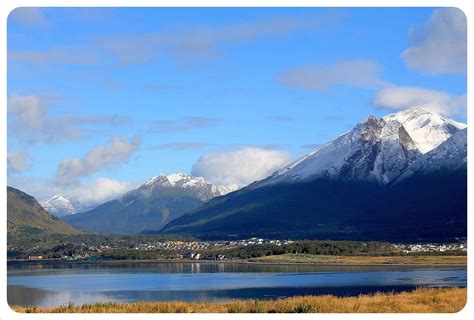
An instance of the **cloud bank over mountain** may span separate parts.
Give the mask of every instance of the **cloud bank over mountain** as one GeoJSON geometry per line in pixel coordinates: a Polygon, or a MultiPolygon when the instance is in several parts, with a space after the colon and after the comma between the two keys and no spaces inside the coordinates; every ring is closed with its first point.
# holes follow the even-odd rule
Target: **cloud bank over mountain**
{"type": "Polygon", "coordinates": [[[262,179],[278,169],[292,161],[291,155],[285,152],[257,147],[243,147],[243,148],[227,151],[212,153],[204,155],[194,164],[191,171],[193,176],[201,176],[216,184],[229,185],[235,184],[240,186],[244,186],[254,181],[262,179]]]}

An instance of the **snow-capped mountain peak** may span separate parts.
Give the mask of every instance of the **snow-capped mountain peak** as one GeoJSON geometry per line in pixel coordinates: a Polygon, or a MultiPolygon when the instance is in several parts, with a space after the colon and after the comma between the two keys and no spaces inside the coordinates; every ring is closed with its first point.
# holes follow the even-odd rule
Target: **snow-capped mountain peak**
{"type": "Polygon", "coordinates": [[[41,203],[44,209],[51,214],[57,216],[63,216],[76,213],[81,209],[81,204],[77,200],[63,196],[58,194],[53,196],[48,200],[41,203]]]}
{"type": "Polygon", "coordinates": [[[194,177],[188,174],[186,174],[178,172],[167,176],[167,177],[171,184],[175,186],[190,187],[202,186],[211,183],[202,177],[194,177]]]}
{"type": "Polygon", "coordinates": [[[167,175],[161,174],[157,175],[159,176],[154,176],[144,182],[138,186],[138,187],[154,185],[155,184],[170,184],[170,182],[166,176],[167,175]]]}
{"type": "Polygon", "coordinates": [[[415,142],[422,154],[426,153],[432,150],[448,139],[454,133],[467,127],[467,125],[449,119],[420,107],[406,110],[400,112],[384,116],[383,119],[388,122],[393,121],[398,121],[403,125],[410,136],[415,142]]]}
{"type": "Polygon", "coordinates": [[[281,182],[308,181],[319,177],[338,178],[345,180],[357,179],[374,181],[383,184],[387,184],[398,177],[420,156],[436,148],[458,131],[463,130],[467,126],[421,108],[414,108],[378,118],[371,115],[350,131],[340,136],[319,149],[307,155],[290,165],[276,172],[271,176],[255,184],[255,187],[281,182]]]}
{"type": "MultiPolygon", "coordinates": [[[[138,186],[135,190],[143,190],[157,187],[172,188],[177,188],[192,189],[202,193],[202,200],[208,200],[213,197],[224,195],[230,192],[237,190],[239,186],[233,185],[225,186],[213,184],[202,177],[195,177],[189,174],[178,172],[168,175],[161,174],[153,177],[138,186]]],[[[129,192],[135,192],[134,190],[129,192]]]]}
{"type": "Polygon", "coordinates": [[[70,202],[69,199],[61,195],[55,195],[51,197],[48,201],[53,202],[70,202]]]}

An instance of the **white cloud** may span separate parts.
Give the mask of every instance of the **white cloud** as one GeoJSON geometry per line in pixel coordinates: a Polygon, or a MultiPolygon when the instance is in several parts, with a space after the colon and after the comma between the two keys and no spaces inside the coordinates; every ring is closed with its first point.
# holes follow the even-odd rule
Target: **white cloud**
{"type": "Polygon", "coordinates": [[[288,153],[280,151],[256,147],[244,147],[236,150],[212,153],[202,156],[192,167],[192,175],[201,176],[216,184],[229,185],[236,184],[242,187],[254,181],[262,179],[291,162],[292,158],[288,153]]]}
{"type": "Polygon", "coordinates": [[[165,50],[171,52],[175,57],[183,59],[210,58],[218,56],[218,47],[223,44],[236,43],[244,43],[254,41],[263,38],[276,37],[285,35],[299,30],[311,28],[326,22],[319,17],[314,17],[310,18],[279,18],[257,21],[250,21],[226,26],[214,27],[196,27],[173,33],[173,36],[165,35],[163,38],[165,45],[165,50]]]}
{"type": "Polygon", "coordinates": [[[9,18],[18,23],[37,27],[44,26],[48,24],[48,22],[42,11],[42,9],[37,7],[20,7],[15,9],[10,13],[9,18]]]}
{"type": "Polygon", "coordinates": [[[77,46],[64,46],[60,47],[55,47],[42,50],[24,50],[8,51],[8,61],[10,65],[18,67],[18,66],[23,65],[25,69],[31,72],[31,67],[40,68],[43,70],[47,67],[57,68],[62,65],[73,65],[90,66],[96,64],[98,61],[98,57],[96,53],[90,50],[90,48],[77,46]]]}
{"type": "Polygon", "coordinates": [[[466,95],[457,96],[441,91],[437,91],[416,87],[391,86],[383,89],[376,94],[374,98],[374,105],[379,107],[393,109],[406,109],[416,107],[421,107],[443,115],[451,115],[466,107],[466,95]]]}
{"type": "Polygon", "coordinates": [[[81,177],[88,176],[103,169],[113,166],[121,164],[129,160],[130,156],[139,149],[141,142],[137,139],[133,139],[130,143],[123,139],[117,137],[110,140],[103,146],[98,146],[89,151],[83,158],[66,159],[61,161],[58,166],[56,173],[56,178],[59,183],[70,183],[81,177]]]}
{"type": "Polygon", "coordinates": [[[147,63],[154,59],[157,54],[157,50],[162,41],[162,37],[158,34],[152,33],[148,33],[144,34],[121,34],[111,35],[97,39],[97,43],[101,46],[102,49],[109,53],[109,56],[113,57],[121,64],[126,65],[147,63]]]}
{"type": "Polygon", "coordinates": [[[31,145],[45,143],[49,144],[60,143],[76,140],[83,137],[87,126],[94,125],[94,130],[97,130],[98,126],[103,125],[114,126],[129,123],[131,119],[114,115],[97,116],[83,115],[52,116],[49,114],[47,104],[52,100],[48,97],[35,95],[18,95],[12,94],[8,100],[8,113],[9,117],[8,126],[8,133],[13,135],[20,143],[31,145]]]}
{"type": "Polygon", "coordinates": [[[86,206],[97,205],[109,200],[114,199],[137,186],[137,182],[133,182],[119,181],[101,177],[96,179],[67,185],[57,184],[56,181],[47,178],[19,175],[9,177],[8,185],[23,191],[35,197],[38,201],[43,202],[47,200],[54,195],[59,194],[68,197],[73,197],[86,206]]]}
{"type": "Polygon", "coordinates": [[[365,88],[372,88],[387,85],[387,82],[379,78],[378,74],[382,68],[378,63],[368,60],[348,60],[326,66],[316,65],[310,65],[291,69],[284,72],[279,76],[279,81],[286,85],[303,89],[321,91],[327,90],[330,86],[344,85],[355,86],[365,88]]]}
{"type": "Polygon", "coordinates": [[[29,168],[31,166],[28,162],[28,154],[25,152],[9,152],[7,155],[7,166],[8,172],[17,173],[21,172],[29,168]]]}
{"type": "MultiPolygon", "coordinates": [[[[121,32],[99,35],[83,45],[76,45],[52,47],[39,50],[12,50],[8,52],[9,69],[17,70],[31,78],[32,72],[44,78],[45,72],[57,72],[60,66],[73,64],[82,65],[92,65],[105,61],[115,61],[122,65],[144,64],[155,60],[169,57],[180,66],[186,66],[191,62],[211,59],[222,57],[222,49],[229,45],[249,43],[263,39],[283,37],[289,34],[302,31],[313,31],[338,24],[342,17],[338,14],[328,14],[324,15],[307,15],[293,18],[283,17],[255,20],[248,19],[239,23],[233,22],[222,25],[197,25],[189,27],[175,25],[165,26],[160,32],[139,33],[121,32]]],[[[40,17],[44,18],[40,10],[21,11],[25,8],[21,8],[14,11],[23,22],[32,21],[40,22],[40,17]]]]}
{"type": "Polygon", "coordinates": [[[131,189],[136,186],[136,183],[127,182],[123,182],[106,178],[99,178],[92,181],[87,182],[83,184],[79,187],[75,186],[71,189],[67,191],[73,197],[83,204],[99,204],[104,202],[118,197],[127,191],[131,189]]]}
{"type": "Polygon", "coordinates": [[[414,28],[410,33],[411,46],[404,51],[401,56],[409,68],[421,70],[433,74],[456,73],[465,73],[467,61],[467,24],[466,17],[460,9],[454,8],[445,8],[435,10],[425,25],[418,28],[414,28]]]}
{"type": "Polygon", "coordinates": [[[14,115],[15,119],[17,123],[16,126],[21,127],[26,130],[36,130],[43,129],[46,125],[46,118],[47,110],[45,106],[40,102],[40,98],[37,96],[29,96],[11,95],[8,101],[8,112],[14,115]]]}

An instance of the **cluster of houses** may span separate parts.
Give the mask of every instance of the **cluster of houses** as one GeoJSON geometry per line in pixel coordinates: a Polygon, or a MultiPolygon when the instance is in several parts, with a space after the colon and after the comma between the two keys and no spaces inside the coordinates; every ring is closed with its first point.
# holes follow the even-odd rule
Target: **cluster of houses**
{"type": "Polygon", "coordinates": [[[295,241],[289,240],[275,240],[259,238],[254,237],[249,239],[233,241],[228,241],[229,246],[234,247],[239,246],[260,245],[270,244],[279,246],[293,243],[295,241]]]}
{"type": "Polygon", "coordinates": [[[166,250],[185,251],[187,250],[192,251],[207,249],[218,248],[228,249],[240,246],[258,245],[271,244],[280,246],[294,242],[291,240],[272,240],[254,237],[249,239],[241,240],[201,241],[190,241],[168,240],[164,240],[151,243],[144,243],[136,244],[134,250],[155,250],[162,249],[166,250]]]}
{"type": "Polygon", "coordinates": [[[188,250],[201,250],[209,248],[214,246],[210,242],[204,241],[190,241],[168,240],[162,240],[164,241],[159,241],[152,243],[140,243],[135,245],[135,250],[160,250],[158,249],[167,250],[177,251],[188,250]]]}
{"type": "Polygon", "coordinates": [[[461,243],[438,244],[434,243],[412,244],[398,245],[403,253],[416,253],[437,252],[443,252],[456,251],[467,252],[467,246],[466,242],[459,242],[461,243]]]}
{"type": "MultiPolygon", "coordinates": [[[[66,260],[70,261],[75,260],[87,259],[89,256],[88,252],[83,254],[64,255],[58,260],[66,260]]],[[[32,261],[34,261],[46,259],[44,256],[40,255],[29,255],[27,258],[27,260],[32,261]]]]}

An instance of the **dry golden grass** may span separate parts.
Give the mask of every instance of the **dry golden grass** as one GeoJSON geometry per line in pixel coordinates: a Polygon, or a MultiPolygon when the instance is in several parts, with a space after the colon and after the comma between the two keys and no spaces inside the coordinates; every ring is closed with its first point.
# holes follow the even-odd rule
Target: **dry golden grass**
{"type": "Polygon", "coordinates": [[[452,313],[460,311],[465,306],[467,295],[467,288],[419,288],[410,292],[394,293],[378,293],[371,295],[362,295],[354,297],[337,297],[329,295],[315,296],[303,296],[279,299],[274,301],[266,300],[241,300],[211,303],[207,302],[182,302],[178,301],[145,303],[141,302],[128,304],[108,303],[86,304],[82,306],[71,305],[51,308],[27,307],[12,306],[13,310],[23,313],[452,313]]]}
{"type": "Polygon", "coordinates": [[[418,256],[414,255],[406,256],[341,256],[321,255],[299,254],[284,254],[282,255],[268,256],[252,260],[256,262],[287,263],[303,263],[326,264],[342,264],[365,265],[378,265],[376,264],[389,265],[391,264],[396,265],[467,265],[467,256],[418,256]]]}

